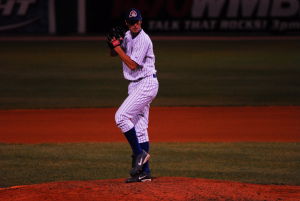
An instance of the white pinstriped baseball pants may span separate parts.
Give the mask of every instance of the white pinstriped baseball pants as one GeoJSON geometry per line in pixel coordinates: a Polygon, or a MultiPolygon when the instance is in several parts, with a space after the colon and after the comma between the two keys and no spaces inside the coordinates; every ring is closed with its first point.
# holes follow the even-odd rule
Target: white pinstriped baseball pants
{"type": "Polygon", "coordinates": [[[124,101],[117,111],[115,115],[115,120],[117,125],[121,130],[124,133],[135,127],[137,137],[139,143],[143,143],[149,141],[148,131],[147,131],[149,119],[149,114],[150,104],[156,96],[158,91],[159,85],[157,78],[152,75],[136,82],[130,82],[128,89],[128,97],[124,101]]]}

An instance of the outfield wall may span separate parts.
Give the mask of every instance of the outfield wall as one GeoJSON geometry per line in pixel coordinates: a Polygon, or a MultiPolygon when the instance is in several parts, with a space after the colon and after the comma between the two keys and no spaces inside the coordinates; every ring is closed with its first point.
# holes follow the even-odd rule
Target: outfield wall
{"type": "Polygon", "coordinates": [[[123,14],[129,7],[135,7],[141,10],[143,14],[143,19],[144,29],[152,34],[181,35],[300,35],[300,0],[184,0],[180,1],[176,0],[113,0],[109,1],[89,0],[75,0],[69,1],[47,0],[5,0],[0,2],[0,35],[89,35],[97,35],[105,33],[112,25],[119,24],[123,14]]]}

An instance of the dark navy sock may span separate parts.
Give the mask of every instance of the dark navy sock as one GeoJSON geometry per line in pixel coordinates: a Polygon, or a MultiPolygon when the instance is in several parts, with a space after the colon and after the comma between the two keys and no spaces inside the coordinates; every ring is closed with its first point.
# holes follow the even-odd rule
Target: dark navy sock
{"type": "MultiPolygon", "coordinates": [[[[149,147],[149,142],[143,142],[145,143],[140,143],[140,147],[148,153],[149,153],[150,145],[149,147]]],[[[143,165],[143,171],[147,173],[150,173],[149,161],[147,162],[143,165]]]]}
{"type": "Polygon", "coordinates": [[[132,151],[136,156],[142,153],[142,149],[139,143],[138,142],[138,137],[137,139],[135,128],[133,127],[132,129],[124,133],[124,134],[128,141],[131,147],[132,151]]]}

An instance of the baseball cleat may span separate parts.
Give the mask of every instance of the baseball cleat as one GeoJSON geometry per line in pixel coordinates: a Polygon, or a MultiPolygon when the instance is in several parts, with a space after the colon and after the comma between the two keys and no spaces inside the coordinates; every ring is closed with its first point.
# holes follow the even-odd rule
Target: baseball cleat
{"type": "Polygon", "coordinates": [[[141,173],[142,172],[143,164],[144,164],[149,160],[150,156],[151,155],[147,153],[147,152],[143,150],[143,152],[136,157],[134,167],[131,169],[130,174],[132,177],[141,173]]]}
{"type": "Polygon", "coordinates": [[[143,172],[135,176],[129,178],[125,180],[125,183],[129,183],[140,182],[151,182],[152,180],[150,173],[147,173],[143,172]]]}

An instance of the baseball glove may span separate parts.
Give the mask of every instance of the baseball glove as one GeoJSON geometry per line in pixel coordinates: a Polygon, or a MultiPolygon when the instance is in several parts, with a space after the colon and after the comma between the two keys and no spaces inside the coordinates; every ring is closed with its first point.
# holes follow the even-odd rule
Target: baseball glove
{"type": "Polygon", "coordinates": [[[124,28],[120,26],[115,26],[117,27],[113,27],[107,34],[106,37],[106,41],[108,45],[111,49],[115,49],[114,48],[121,45],[123,41],[125,34],[125,30],[124,28]]]}

